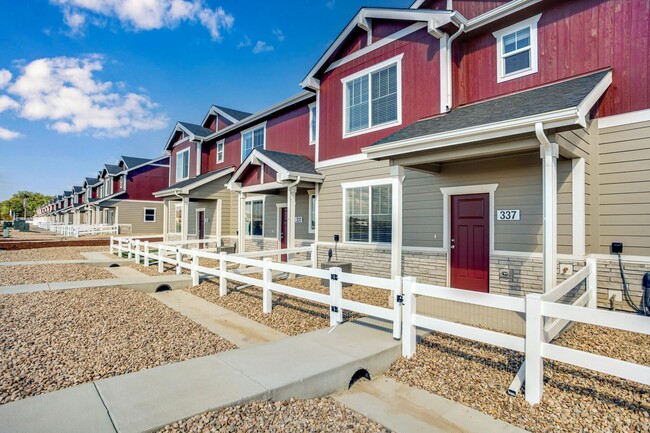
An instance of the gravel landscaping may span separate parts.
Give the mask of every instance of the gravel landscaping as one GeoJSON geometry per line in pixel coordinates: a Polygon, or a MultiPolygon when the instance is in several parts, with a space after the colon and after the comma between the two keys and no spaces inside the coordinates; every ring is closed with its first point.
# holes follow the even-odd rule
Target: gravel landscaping
{"type": "Polygon", "coordinates": [[[0,266],[0,286],[6,286],[58,282],[109,279],[115,278],[115,276],[103,268],[89,265],[73,264],[55,264],[51,265],[30,265],[0,266]]]}
{"type": "Polygon", "coordinates": [[[100,289],[83,289],[0,296],[0,404],[84,383],[196,357],[204,356],[236,348],[232,344],[210,332],[143,293],[126,289],[104,288],[100,289]]]}
{"type": "MultiPolygon", "coordinates": [[[[507,396],[506,391],[523,359],[523,354],[439,333],[426,336],[418,346],[416,355],[410,360],[402,358],[393,364],[387,375],[412,386],[418,387],[474,408],[532,432],[650,432],[650,389],[639,384],[557,362],[545,361],[545,379],[544,394],[542,403],[533,407],[526,402],[523,393],[515,397],[507,396]]],[[[577,323],[553,343],[614,357],[650,366],[650,337],[577,323]]]]}
{"type": "Polygon", "coordinates": [[[158,432],[165,433],[243,432],[290,433],[317,432],[353,432],[357,433],[374,432],[389,433],[389,430],[330,398],[321,398],[308,400],[294,400],[275,402],[253,402],[216,411],[203,413],[183,421],[166,426],[158,432]]]}
{"type": "MultiPolygon", "coordinates": [[[[329,313],[328,306],[285,295],[273,293],[273,312],[265,315],[262,310],[262,292],[260,287],[251,287],[236,289],[238,283],[229,282],[229,292],[227,296],[220,298],[218,283],[207,281],[186,290],[207,300],[291,336],[324,328],[329,326],[329,313]]],[[[388,307],[388,291],[354,285],[343,289],[343,296],[347,299],[379,306],[388,307]]],[[[321,293],[329,293],[329,288],[320,285],[320,279],[308,277],[302,277],[290,280],[275,281],[285,285],[321,293]]],[[[343,319],[348,320],[362,316],[345,310],[343,319]]]]}
{"type": "Polygon", "coordinates": [[[81,247],[56,247],[44,248],[24,249],[12,251],[0,251],[0,262],[42,261],[53,260],[81,260],[86,259],[79,253],[84,252],[101,252],[108,253],[109,248],[100,246],[83,246],[81,247]]]}

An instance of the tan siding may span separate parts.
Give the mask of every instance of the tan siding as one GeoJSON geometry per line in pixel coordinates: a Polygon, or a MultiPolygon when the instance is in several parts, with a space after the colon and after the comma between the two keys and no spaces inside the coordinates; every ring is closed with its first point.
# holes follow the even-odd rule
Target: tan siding
{"type": "Polygon", "coordinates": [[[650,122],[641,122],[635,124],[619,126],[600,130],[598,146],[598,164],[599,170],[597,187],[599,194],[598,214],[599,230],[598,244],[592,246],[591,252],[600,253],[608,253],[611,242],[624,242],[624,254],[650,256],[650,169],[650,122]]]}
{"type": "Polygon", "coordinates": [[[296,217],[302,217],[302,223],[296,223],[295,228],[296,226],[295,239],[306,239],[310,240],[314,239],[314,234],[309,232],[309,199],[308,190],[304,189],[299,189],[296,195],[296,217]]]}
{"type": "Polygon", "coordinates": [[[143,202],[129,201],[125,200],[117,203],[114,207],[119,209],[118,218],[120,224],[132,224],[132,234],[162,234],[163,230],[163,202],[143,202]],[[156,208],[156,222],[144,222],[144,208],[156,208]]]}

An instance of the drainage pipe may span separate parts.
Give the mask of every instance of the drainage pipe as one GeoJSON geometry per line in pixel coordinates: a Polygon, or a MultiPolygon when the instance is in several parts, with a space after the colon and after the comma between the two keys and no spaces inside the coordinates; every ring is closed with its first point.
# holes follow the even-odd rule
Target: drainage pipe
{"type": "Polygon", "coordinates": [[[452,111],[451,110],[453,106],[452,97],[452,59],[452,42],[465,30],[465,25],[461,24],[457,32],[450,36],[447,41],[447,95],[448,111],[452,111]]]}
{"type": "Polygon", "coordinates": [[[507,391],[508,395],[515,397],[519,392],[525,380],[525,360],[521,365],[512,382],[507,391]]]}

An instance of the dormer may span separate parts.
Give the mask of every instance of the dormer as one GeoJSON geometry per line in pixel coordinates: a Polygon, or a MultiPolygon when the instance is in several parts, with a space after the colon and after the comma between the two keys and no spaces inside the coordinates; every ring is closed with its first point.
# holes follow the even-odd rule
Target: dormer
{"type": "Polygon", "coordinates": [[[209,129],[214,132],[219,131],[240,121],[252,115],[252,113],[250,113],[221,106],[212,105],[209,111],[201,123],[202,126],[209,129]]]}

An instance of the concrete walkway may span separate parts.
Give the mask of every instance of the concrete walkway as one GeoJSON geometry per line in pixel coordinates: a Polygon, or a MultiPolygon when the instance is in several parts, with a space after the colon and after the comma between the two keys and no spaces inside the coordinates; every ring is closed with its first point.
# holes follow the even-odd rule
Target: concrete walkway
{"type": "Polygon", "coordinates": [[[373,377],[384,372],[400,354],[400,342],[392,339],[390,329],[368,324],[362,320],[341,325],[332,330],[325,329],[298,336],[141,371],[10,403],[0,406],[0,431],[4,433],[25,432],[35,433],[46,432],[146,432],[205,411],[217,409],[255,400],[321,397],[346,389],[352,376],[360,369],[366,369],[373,377]]]}
{"type": "Polygon", "coordinates": [[[100,267],[109,267],[116,264],[121,266],[133,263],[133,259],[126,259],[116,258],[114,259],[104,258],[100,260],[91,260],[87,259],[81,260],[58,260],[36,261],[5,262],[0,262],[0,266],[10,266],[33,265],[41,265],[82,264],[100,267]]]}
{"type": "Polygon", "coordinates": [[[176,290],[149,294],[154,298],[212,332],[226,339],[241,348],[286,338],[287,335],[276,330],[235,313],[182,290],[176,290]]]}
{"type": "Polygon", "coordinates": [[[417,388],[412,387],[389,378],[384,377],[371,381],[364,381],[358,382],[350,389],[337,394],[332,397],[348,407],[381,424],[397,433],[419,433],[423,432],[440,433],[526,433],[526,431],[476,410],[417,388]]]}

